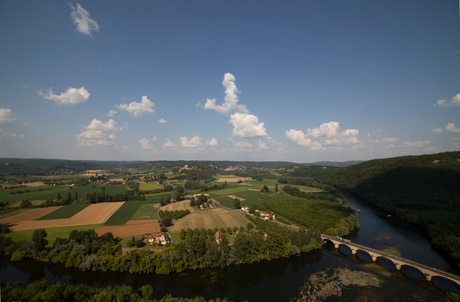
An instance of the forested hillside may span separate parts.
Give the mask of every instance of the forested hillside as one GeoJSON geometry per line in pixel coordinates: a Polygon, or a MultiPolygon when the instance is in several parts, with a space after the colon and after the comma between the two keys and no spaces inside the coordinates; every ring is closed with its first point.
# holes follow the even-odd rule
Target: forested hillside
{"type": "Polygon", "coordinates": [[[406,221],[416,224],[430,236],[435,247],[447,253],[459,267],[460,257],[460,152],[448,152],[432,155],[410,156],[373,160],[347,167],[304,167],[297,169],[289,175],[293,178],[305,178],[349,191],[371,203],[380,207],[406,221]]]}

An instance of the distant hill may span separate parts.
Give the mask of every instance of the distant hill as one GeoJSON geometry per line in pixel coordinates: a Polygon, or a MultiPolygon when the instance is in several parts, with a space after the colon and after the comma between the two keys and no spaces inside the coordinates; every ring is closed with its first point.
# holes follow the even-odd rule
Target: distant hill
{"type": "Polygon", "coordinates": [[[297,177],[305,177],[346,190],[387,211],[396,215],[402,219],[418,226],[430,236],[434,245],[448,254],[458,265],[460,261],[460,152],[447,152],[437,154],[399,157],[366,161],[358,164],[346,167],[327,167],[317,166],[297,168],[291,175],[297,177]]]}

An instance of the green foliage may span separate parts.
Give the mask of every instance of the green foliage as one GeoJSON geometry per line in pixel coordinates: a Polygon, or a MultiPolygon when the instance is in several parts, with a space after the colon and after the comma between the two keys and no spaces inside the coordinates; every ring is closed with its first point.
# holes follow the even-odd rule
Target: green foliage
{"type": "Polygon", "coordinates": [[[36,220],[43,220],[62,219],[69,218],[73,216],[87,207],[90,204],[79,204],[75,205],[67,205],[60,208],[36,220]]]}
{"type": "Polygon", "coordinates": [[[241,208],[241,204],[239,199],[237,198],[236,197],[233,201],[233,205],[234,209],[239,209],[241,208]]]}
{"type": "MultiPolygon", "coordinates": [[[[324,231],[337,224],[342,219],[354,214],[354,211],[347,207],[344,207],[341,203],[312,199],[310,200],[275,201],[266,202],[262,204],[262,210],[267,209],[283,216],[299,224],[309,228],[319,229],[320,231],[324,231]]],[[[347,228],[350,229],[352,228],[346,223],[347,228]]]]}
{"type": "MultiPolygon", "coordinates": [[[[6,301],[23,301],[25,302],[32,301],[75,302],[88,301],[116,301],[137,302],[146,301],[169,302],[206,302],[207,300],[201,297],[191,298],[177,298],[167,295],[158,300],[153,300],[153,288],[149,285],[145,285],[137,290],[128,285],[116,286],[110,286],[103,288],[92,287],[85,285],[69,285],[59,282],[55,284],[49,284],[45,278],[31,283],[25,288],[21,287],[21,283],[9,281],[1,283],[2,293],[2,298],[6,301]]],[[[218,302],[229,302],[228,298],[222,299],[218,298],[215,300],[209,300],[209,302],[213,301],[218,302]]]]}
{"type": "Polygon", "coordinates": [[[139,208],[141,206],[141,202],[135,201],[127,201],[104,223],[108,226],[113,225],[119,225],[124,224],[128,221],[130,220],[130,219],[139,208]]]}
{"type": "Polygon", "coordinates": [[[309,177],[320,183],[331,185],[341,189],[345,189],[375,205],[417,226],[430,236],[434,247],[448,255],[456,265],[460,268],[460,185],[460,151],[428,155],[400,157],[367,161],[356,165],[340,168],[304,167],[296,170],[291,176],[309,177]]]}
{"type": "Polygon", "coordinates": [[[40,252],[45,249],[45,248],[48,243],[49,242],[45,239],[47,235],[46,231],[43,229],[37,229],[33,232],[31,241],[35,252],[39,253],[40,252]]]}

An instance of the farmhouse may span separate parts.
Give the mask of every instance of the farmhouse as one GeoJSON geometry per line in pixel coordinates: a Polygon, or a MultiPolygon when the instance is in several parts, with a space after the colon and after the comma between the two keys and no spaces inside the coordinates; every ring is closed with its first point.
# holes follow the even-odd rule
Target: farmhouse
{"type": "Polygon", "coordinates": [[[250,210],[249,206],[242,206],[241,209],[242,210],[246,212],[249,212],[249,208],[250,210]]]}
{"type": "Polygon", "coordinates": [[[270,220],[271,220],[275,219],[275,215],[268,213],[264,211],[255,210],[257,211],[255,212],[258,212],[261,219],[270,220]]]}
{"type": "Polygon", "coordinates": [[[220,231],[217,231],[215,234],[215,239],[218,244],[220,244],[222,239],[221,240],[221,235],[220,231]]]}
{"type": "Polygon", "coordinates": [[[144,242],[148,243],[151,245],[155,244],[153,243],[164,245],[166,244],[166,239],[163,233],[157,233],[155,234],[151,234],[148,236],[144,238],[144,242]]]}

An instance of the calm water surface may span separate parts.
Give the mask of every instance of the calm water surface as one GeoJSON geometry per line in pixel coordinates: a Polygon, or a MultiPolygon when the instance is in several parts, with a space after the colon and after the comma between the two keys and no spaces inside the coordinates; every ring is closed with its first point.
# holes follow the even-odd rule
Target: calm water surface
{"type": "MultiPolygon", "coordinates": [[[[322,250],[290,258],[247,265],[238,265],[223,269],[214,269],[191,271],[185,273],[162,276],[122,273],[82,272],[77,269],[67,269],[62,265],[52,264],[28,260],[20,262],[10,262],[7,257],[0,258],[0,280],[12,279],[26,284],[44,278],[53,283],[58,281],[75,285],[84,284],[101,287],[126,284],[138,288],[148,283],[154,288],[155,298],[160,298],[169,293],[174,296],[185,297],[203,296],[208,299],[219,297],[227,297],[235,301],[289,301],[297,297],[300,289],[312,274],[318,271],[342,267],[379,274],[365,266],[354,257],[345,257],[329,246],[322,250]]],[[[351,236],[352,241],[377,249],[395,247],[401,252],[403,257],[440,269],[452,271],[447,261],[434,251],[426,239],[403,223],[387,218],[384,212],[373,208],[350,196],[346,196],[347,204],[354,209],[360,209],[359,217],[361,229],[351,236]]],[[[345,290],[341,297],[332,297],[327,301],[356,301],[357,297],[366,298],[371,301],[433,301],[445,299],[443,293],[430,283],[424,281],[412,279],[399,272],[393,272],[390,277],[380,276],[383,282],[379,288],[353,288],[345,290]]]]}

